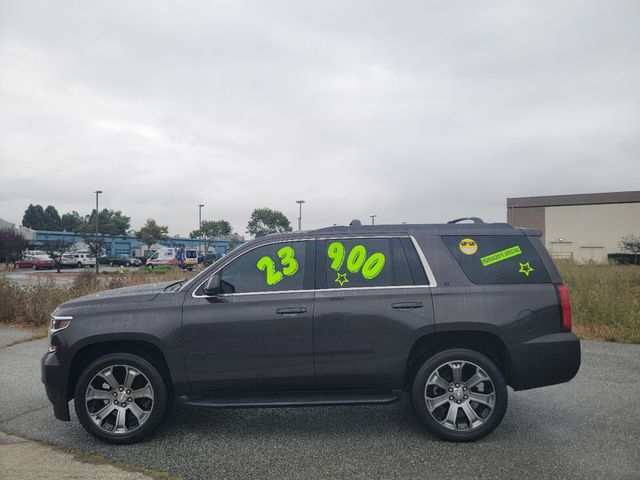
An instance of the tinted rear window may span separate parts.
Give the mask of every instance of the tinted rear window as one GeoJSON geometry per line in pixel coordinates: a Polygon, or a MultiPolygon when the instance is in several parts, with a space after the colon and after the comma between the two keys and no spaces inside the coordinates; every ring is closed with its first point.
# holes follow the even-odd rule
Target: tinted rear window
{"type": "Polygon", "coordinates": [[[544,283],[550,282],[549,276],[540,258],[526,236],[517,236],[443,236],[442,239],[457,261],[471,282],[478,284],[511,284],[544,283]]]}

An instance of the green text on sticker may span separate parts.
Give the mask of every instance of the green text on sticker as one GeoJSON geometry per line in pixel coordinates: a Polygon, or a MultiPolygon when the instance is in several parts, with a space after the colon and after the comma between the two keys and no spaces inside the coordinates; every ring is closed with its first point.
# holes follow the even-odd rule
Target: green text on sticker
{"type": "Polygon", "coordinates": [[[514,246],[483,257],[480,259],[483,266],[488,266],[496,263],[516,256],[521,254],[523,252],[519,246],[514,246]]]}

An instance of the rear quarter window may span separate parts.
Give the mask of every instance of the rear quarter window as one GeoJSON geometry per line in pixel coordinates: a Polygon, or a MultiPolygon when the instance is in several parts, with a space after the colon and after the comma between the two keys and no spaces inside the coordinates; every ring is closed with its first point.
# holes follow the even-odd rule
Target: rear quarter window
{"type": "Polygon", "coordinates": [[[471,282],[478,284],[513,284],[546,283],[550,282],[550,278],[539,256],[526,236],[486,236],[460,236],[442,236],[443,241],[471,282]]]}

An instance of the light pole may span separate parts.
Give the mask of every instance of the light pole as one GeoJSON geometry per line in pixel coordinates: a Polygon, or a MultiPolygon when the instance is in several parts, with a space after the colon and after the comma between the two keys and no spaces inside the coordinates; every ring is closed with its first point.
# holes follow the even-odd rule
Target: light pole
{"type": "MultiPolygon", "coordinates": [[[[201,239],[203,235],[201,229],[202,220],[201,219],[201,214],[202,208],[206,205],[202,204],[198,204],[199,212],[199,223],[200,237],[201,239]]],[[[198,251],[202,249],[202,243],[200,243],[198,247],[198,251]]],[[[206,262],[206,258],[207,250],[205,246],[205,248],[205,260],[206,262]]]]}
{"type": "Polygon", "coordinates": [[[96,264],[95,262],[96,274],[100,273],[99,272],[98,251],[98,234],[99,226],[98,228],[99,206],[99,194],[101,194],[104,192],[98,190],[93,192],[96,194],[96,225],[94,245],[95,245],[95,256],[96,264]]]}
{"type": "Polygon", "coordinates": [[[302,204],[306,203],[305,202],[305,200],[297,200],[296,203],[299,204],[299,208],[298,227],[298,231],[301,231],[302,213],[302,204]]]}
{"type": "Polygon", "coordinates": [[[375,225],[375,218],[378,216],[376,215],[370,215],[371,221],[371,225],[375,225]]]}

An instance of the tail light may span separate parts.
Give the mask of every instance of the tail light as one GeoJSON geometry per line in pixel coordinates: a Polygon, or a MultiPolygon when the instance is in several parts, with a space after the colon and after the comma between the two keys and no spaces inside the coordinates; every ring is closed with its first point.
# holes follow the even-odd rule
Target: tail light
{"type": "Polygon", "coordinates": [[[560,303],[562,318],[562,330],[569,333],[572,329],[572,320],[571,303],[568,289],[566,285],[562,284],[557,284],[556,287],[560,303]]]}

